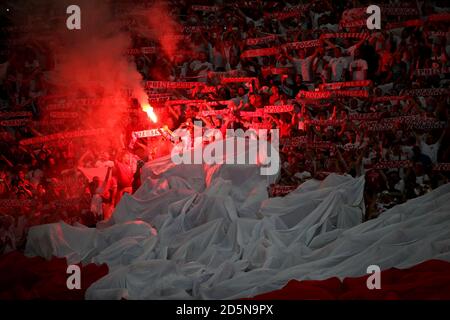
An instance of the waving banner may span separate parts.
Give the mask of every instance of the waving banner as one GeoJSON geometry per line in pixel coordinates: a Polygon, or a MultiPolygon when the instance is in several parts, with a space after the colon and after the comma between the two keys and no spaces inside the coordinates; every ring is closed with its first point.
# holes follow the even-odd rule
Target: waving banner
{"type": "Polygon", "coordinates": [[[191,40],[190,35],[180,34],[166,34],[164,37],[165,40],[170,41],[168,40],[175,41],[189,41],[191,40]]]}
{"type": "Polygon", "coordinates": [[[372,98],[372,102],[388,102],[395,101],[408,100],[412,98],[409,96],[380,96],[378,97],[374,97],[372,98]]]}
{"type": "Polygon", "coordinates": [[[257,38],[249,38],[245,40],[245,44],[249,46],[251,46],[265,44],[275,41],[279,38],[278,37],[277,35],[268,35],[268,36],[257,38]]]}
{"type": "Polygon", "coordinates": [[[334,90],[336,91],[332,91],[334,96],[337,97],[350,97],[365,98],[369,97],[369,91],[365,90],[334,90]]]}
{"type": "Polygon", "coordinates": [[[215,12],[219,11],[220,7],[218,6],[213,6],[197,5],[193,5],[191,6],[192,10],[196,11],[211,12],[215,12]]]}
{"type": "Polygon", "coordinates": [[[251,128],[257,130],[271,130],[273,127],[274,126],[270,123],[260,122],[262,123],[253,123],[251,124],[251,128]]]}
{"type": "Polygon", "coordinates": [[[205,100],[193,100],[185,99],[182,99],[178,100],[169,100],[165,102],[165,104],[170,106],[173,105],[192,105],[203,104],[207,101],[205,100]]]}
{"type": "Polygon", "coordinates": [[[316,40],[311,40],[298,42],[294,42],[283,44],[282,47],[283,47],[290,50],[292,49],[294,50],[301,49],[305,48],[318,47],[322,45],[322,40],[318,39],[316,40]]]}
{"type": "Polygon", "coordinates": [[[345,122],[342,120],[335,120],[329,119],[327,120],[306,120],[304,123],[308,125],[315,126],[342,126],[345,122]]]}
{"type": "Polygon", "coordinates": [[[262,109],[257,109],[257,111],[240,111],[239,113],[241,117],[263,117],[265,113],[264,114],[264,109],[260,108],[262,109]]]}
{"type": "Polygon", "coordinates": [[[253,80],[258,81],[257,78],[253,77],[230,77],[232,78],[224,77],[226,78],[222,78],[221,83],[222,81],[222,84],[232,83],[245,82],[252,82],[253,80]]]}
{"type": "Polygon", "coordinates": [[[157,98],[168,97],[172,97],[172,94],[170,93],[159,93],[151,92],[147,92],[147,95],[149,99],[157,98]]]}
{"type": "Polygon", "coordinates": [[[240,70],[232,70],[228,71],[221,72],[213,71],[209,71],[208,73],[208,77],[213,78],[211,77],[216,77],[220,79],[227,77],[231,78],[234,77],[239,77],[239,76],[244,74],[244,72],[240,70]]]}
{"type": "Polygon", "coordinates": [[[447,127],[447,123],[443,121],[439,121],[436,119],[418,119],[416,120],[407,122],[407,128],[410,129],[431,130],[438,129],[442,129],[447,127]]]}
{"type": "Polygon", "coordinates": [[[427,21],[430,22],[446,22],[450,21],[450,13],[446,12],[447,13],[443,13],[433,14],[427,17],[427,21]]]}
{"type": "Polygon", "coordinates": [[[32,121],[31,123],[32,127],[38,130],[49,129],[53,129],[55,126],[64,125],[67,123],[65,119],[45,119],[37,121],[32,121]]]}
{"type": "Polygon", "coordinates": [[[385,6],[381,7],[381,13],[382,15],[399,16],[404,16],[419,15],[417,8],[413,7],[394,7],[385,6]]]}
{"type": "Polygon", "coordinates": [[[32,120],[28,119],[13,119],[11,120],[1,120],[0,122],[0,126],[9,127],[25,126],[26,125],[32,120]]]}
{"type": "Polygon", "coordinates": [[[390,30],[391,29],[401,28],[408,27],[419,27],[424,25],[424,21],[420,19],[414,19],[416,20],[411,20],[400,22],[395,22],[386,24],[386,29],[390,30]]]}
{"type": "Polygon", "coordinates": [[[160,104],[165,103],[170,100],[170,97],[157,97],[155,98],[149,98],[148,101],[150,104],[160,104]]]}
{"type": "Polygon", "coordinates": [[[27,199],[0,199],[0,208],[13,208],[27,206],[31,206],[35,204],[36,202],[35,200],[27,199]]]}
{"type": "Polygon", "coordinates": [[[402,91],[403,95],[408,96],[424,96],[422,97],[431,96],[436,96],[449,94],[449,89],[443,88],[427,88],[423,89],[413,89],[402,91]]]}
{"type": "Polygon", "coordinates": [[[11,118],[22,117],[30,118],[32,117],[32,113],[30,112],[0,112],[0,118],[5,119],[11,118]]]}
{"type": "Polygon", "coordinates": [[[409,124],[414,123],[418,121],[425,121],[426,119],[419,115],[403,115],[405,116],[392,117],[386,118],[382,120],[382,123],[388,123],[401,124],[399,123],[405,124],[409,124]]]}
{"type": "Polygon", "coordinates": [[[319,39],[345,38],[368,39],[370,38],[370,34],[368,33],[355,33],[351,32],[353,33],[330,33],[322,34],[319,39]]]}
{"type": "Polygon", "coordinates": [[[367,25],[367,19],[363,18],[365,19],[360,19],[352,21],[342,21],[341,20],[340,25],[345,28],[349,28],[362,27],[362,26],[366,27],[367,25]]]}
{"type": "Polygon", "coordinates": [[[205,110],[200,113],[202,117],[203,116],[211,116],[224,115],[229,113],[231,111],[228,109],[223,109],[219,110],[205,110]]]}
{"type": "Polygon", "coordinates": [[[200,86],[204,86],[205,84],[201,82],[182,82],[162,81],[147,81],[144,83],[146,88],[153,88],[174,89],[190,89],[194,87],[200,86]]]}
{"type": "Polygon", "coordinates": [[[264,107],[264,112],[267,113],[277,113],[290,112],[294,110],[294,106],[292,105],[270,105],[264,107]]]}
{"type": "Polygon", "coordinates": [[[345,151],[357,150],[362,148],[363,146],[361,144],[357,143],[348,143],[346,144],[340,144],[336,145],[337,148],[342,149],[345,151]]]}
{"type": "Polygon", "coordinates": [[[307,10],[309,8],[309,4],[302,4],[300,5],[294,6],[286,9],[282,11],[271,13],[266,12],[265,11],[264,16],[269,18],[278,20],[282,20],[290,18],[297,17],[307,10]]]}
{"type": "Polygon", "coordinates": [[[344,90],[322,91],[306,91],[302,90],[298,92],[297,98],[314,99],[326,99],[338,97],[361,97],[361,98],[369,96],[369,92],[365,90],[344,90]]]}
{"type": "Polygon", "coordinates": [[[278,55],[279,53],[279,49],[276,47],[272,47],[268,48],[254,49],[244,51],[241,55],[241,58],[250,58],[254,57],[267,56],[278,55]]]}
{"type": "Polygon", "coordinates": [[[328,99],[332,97],[332,91],[308,91],[300,90],[297,96],[298,98],[313,99],[328,99]]]}
{"type": "Polygon", "coordinates": [[[319,86],[320,90],[338,90],[342,88],[353,87],[369,87],[373,84],[371,80],[361,80],[359,81],[338,82],[320,84],[319,86]]]}
{"type": "Polygon", "coordinates": [[[349,120],[358,121],[363,121],[378,120],[382,118],[383,114],[384,113],[378,112],[374,112],[370,113],[359,113],[349,114],[348,117],[349,120]]]}
{"type": "Polygon", "coordinates": [[[373,169],[381,169],[400,168],[406,168],[411,167],[413,166],[413,162],[409,160],[399,160],[397,161],[382,161],[374,165],[373,169]]]}
{"type": "Polygon", "coordinates": [[[376,131],[374,132],[381,131],[390,131],[396,129],[396,124],[394,123],[379,123],[378,121],[375,121],[371,122],[366,122],[361,125],[369,131],[376,131]]]}
{"type": "Polygon", "coordinates": [[[159,129],[158,128],[156,129],[147,130],[139,131],[135,131],[132,133],[133,137],[137,138],[141,138],[152,137],[161,136],[161,133],[159,129]]]}
{"type": "Polygon", "coordinates": [[[448,37],[450,34],[450,32],[446,31],[433,31],[429,32],[432,36],[441,37],[448,37]]]}
{"type": "Polygon", "coordinates": [[[450,163],[437,163],[433,168],[434,171],[450,171],[450,163]]]}
{"type": "Polygon", "coordinates": [[[230,102],[230,100],[220,100],[216,101],[210,101],[206,102],[206,105],[211,106],[225,106],[223,105],[227,106],[230,102]]]}
{"type": "Polygon", "coordinates": [[[154,47],[143,47],[139,48],[131,48],[126,51],[127,55],[132,55],[149,54],[155,54],[156,52],[156,48],[154,47]]]}
{"type": "Polygon", "coordinates": [[[420,69],[416,69],[415,74],[418,76],[433,76],[442,74],[450,72],[450,68],[444,67],[440,69],[430,68],[420,69]]]}
{"type": "Polygon", "coordinates": [[[310,149],[318,149],[331,150],[336,148],[336,145],[333,143],[329,141],[318,141],[314,142],[307,142],[306,146],[310,149]]]}

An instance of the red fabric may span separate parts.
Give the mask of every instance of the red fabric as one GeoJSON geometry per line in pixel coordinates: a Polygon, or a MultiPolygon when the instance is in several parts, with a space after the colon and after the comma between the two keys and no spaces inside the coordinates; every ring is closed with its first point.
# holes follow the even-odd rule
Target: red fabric
{"type": "Polygon", "coordinates": [[[435,260],[429,260],[408,269],[399,269],[393,268],[385,270],[381,272],[381,289],[377,289],[369,290],[366,285],[367,278],[371,275],[354,278],[345,278],[342,282],[336,277],[321,281],[311,280],[303,281],[291,280],[281,289],[259,295],[249,299],[260,300],[332,300],[336,299],[345,300],[363,299],[378,300],[427,300],[450,299],[450,263],[445,261],[435,260]]]}
{"type": "MultiPolygon", "coordinates": [[[[335,277],[325,280],[307,280],[303,281],[291,280],[281,289],[259,295],[249,299],[262,300],[323,300],[348,299],[397,300],[450,299],[450,262],[435,260],[429,260],[408,269],[388,269],[381,272],[381,290],[369,290],[366,285],[366,280],[370,275],[354,278],[346,278],[342,281],[335,277]]],[[[90,264],[81,268],[81,290],[70,290],[66,288],[67,272],[67,264],[65,259],[55,258],[49,261],[39,257],[29,258],[18,252],[12,252],[0,257],[0,300],[23,299],[46,299],[63,300],[84,299],[85,290],[93,283],[108,273],[108,269],[105,264],[98,266],[94,264],[90,264]]]]}
{"type": "Polygon", "coordinates": [[[81,289],[77,289],[69,290],[66,285],[67,278],[71,275],[67,273],[67,263],[65,258],[54,258],[49,261],[39,257],[29,258],[16,251],[0,257],[0,300],[26,299],[77,300],[84,299],[84,295],[87,288],[94,282],[104,276],[108,273],[108,267],[104,264],[99,266],[91,264],[81,267],[81,289]]]}

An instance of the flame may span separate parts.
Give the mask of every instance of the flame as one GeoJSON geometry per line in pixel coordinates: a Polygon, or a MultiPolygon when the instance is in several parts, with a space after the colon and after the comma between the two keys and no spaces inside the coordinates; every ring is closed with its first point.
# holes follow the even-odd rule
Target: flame
{"type": "Polygon", "coordinates": [[[145,104],[142,106],[142,110],[147,113],[147,115],[152,122],[155,123],[159,120],[154,112],[153,107],[149,104],[145,104]]]}

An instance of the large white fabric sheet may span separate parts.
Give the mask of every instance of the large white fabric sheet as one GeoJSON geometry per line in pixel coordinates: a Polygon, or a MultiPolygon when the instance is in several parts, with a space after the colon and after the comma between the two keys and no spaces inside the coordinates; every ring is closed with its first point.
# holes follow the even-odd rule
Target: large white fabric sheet
{"type": "Polygon", "coordinates": [[[109,274],[96,282],[86,292],[86,299],[233,299],[251,296],[280,288],[291,279],[324,279],[334,276],[343,277],[364,275],[369,265],[375,264],[384,269],[391,267],[405,268],[432,258],[450,260],[450,184],[443,186],[424,196],[395,207],[370,222],[361,223],[364,212],[363,194],[364,179],[332,174],[323,181],[309,180],[284,198],[267,198],[267,186],[277,178],[261,176],[258,165],[179,165],[175,167],[168,157],[146,164],[142,176],[145,182],[133,196],[126,194],[116,209],[111,220],[93,229],[69,226],[63,223],[38,226],[30,230],[25,254],[30,255],[67,257],[70,263],[79,262],[107,263],[110,269],[109,274]]]}

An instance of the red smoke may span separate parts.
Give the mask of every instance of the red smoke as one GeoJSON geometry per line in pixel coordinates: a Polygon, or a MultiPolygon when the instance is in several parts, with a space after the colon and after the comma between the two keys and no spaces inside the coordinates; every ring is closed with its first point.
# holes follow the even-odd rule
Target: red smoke
{"type": "MultiPolygon", "coordinates": [[[[100,1],[80,0],[76,3],[81,9],[81,30],[67,30],[65,21],[68,16],[65,12],[71,1],[60,0],[44,1],[36,8],[45,8],[45,12],[32,12],[38,16],[58,15],[55,20],[53,16],[41,22],[52,27],[48,33],[27,34],[27,37],[45,44],[55,56],[56,65],[51,72],[47,72],[45,80],[53,89],[48,93],[67,97],[66,102],[77,101],[76,98],[97,98],[114,98],[115,103],[111,103],[111,99],[102,99],[103,103],[86,106],[76,106],[72,105],[68,111],[77,111],[86,109],[79,114],[88,115],[80,119],[80,127],[95,128],[103,127],[112,128],[123,126],[129,104],[129,100],[123,93],[127,90],[132,92],[132,96],[137,99],[152,120],[156,121],[151,107],[148,103],[147,95],[142,85],[142,76],[137,70],[133,58],[126,55],[126,51],[131,45],[131,40],[129,34],[122,30],[119,17],[112,17],[111,2],[107,0],[100,1]]],[[[49,112],[44,107],[42,111],[44,119],[49,118],[49,112]]]]}

